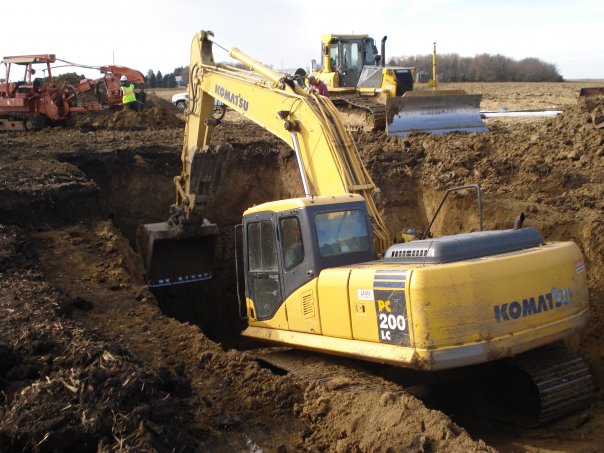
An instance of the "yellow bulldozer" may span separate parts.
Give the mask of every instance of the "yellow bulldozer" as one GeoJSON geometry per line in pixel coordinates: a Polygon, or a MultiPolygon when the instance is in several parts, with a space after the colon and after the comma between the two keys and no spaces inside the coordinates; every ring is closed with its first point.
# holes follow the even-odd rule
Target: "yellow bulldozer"
{"type": "Polygon", "coordinates": [[[456,131],[483,132],[487,130],[480,115],[481,94],[468,94],[462,90],[436,90],[414,91],[416,69],[412,67],[400,67],[386,66],[385,45],[388,36],[382,37],[380,54],[373,38],[367,35],[324,34],[321,39],[321,66],[312,67],[313,75],[324,82],[328,87],[332,101],[338,108],[349,129],[376,130],[386,129],[389,135],[406,135],[410,133],[444,133],[456,131]]]}
{"type": "Polygon", "coordinates": [[[190,102],[186,116],[181,175],[175,178],[176,199],[167,222],[138,226],[137,243],[146,265],[149,287],[180,285],[212,278],[212,262],[218,227],[205,218],[208,199],[212,196],[214,167],[207,165],[216,153],[211,134],[218,121],[211,114],[216,99],[286,142],[296,154],[300,176],[300,197],[269,201],[246,209],[241,222],[243,262],[236,264],[245,283],[245,301],[240,308],[247,320],[244,336],[273,343],[425,371],[447,370],[533,352],[523,366],[535,383],[540,404],[538,422],[548,421],[584,405],[592,396],[591,375],[580,357],[562,347],[559,342],[583,327],[588,319],[588,297],[584,259],[574,242],[545,242],[537,230],[518,224],[507,230],[482,231],[395,243],[374,200],[378,190],[361,159],[355,144],[331,98],[314,94],[297,83],[293,75],[278,73],[234,48],[228,55],[248,66],[251,72],[214,63],[212,32],[198,32],[192,42],[188,94],[190,102]]]}

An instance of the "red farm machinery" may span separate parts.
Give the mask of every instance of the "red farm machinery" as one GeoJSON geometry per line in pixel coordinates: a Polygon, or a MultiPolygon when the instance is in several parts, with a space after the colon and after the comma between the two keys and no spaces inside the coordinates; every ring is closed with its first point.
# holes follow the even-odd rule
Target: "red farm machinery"
{"type": "MultiPolygon", "coordinates": [[[[97,79],[83,79],[76,84],[57,83],[52,74],[52,64],[59,60],[52,54],[41,54],[4,57],[2,61],[6,70],[6,77],[0,84],[0,131],[13,130],[39,130],[48,125],[59,125],[70,126],[75,121],[73,113],[93,111],[122,107],[122,97],[120,89],[120,76],[126,75],[129,81],[135,84],[138,100],[144,103],[144,76],[139,71],[121,66],[107,66],[95,67],[104,75],[97,79]]],[[[67,66],[84,66],[71,63],[67,66]]]]}

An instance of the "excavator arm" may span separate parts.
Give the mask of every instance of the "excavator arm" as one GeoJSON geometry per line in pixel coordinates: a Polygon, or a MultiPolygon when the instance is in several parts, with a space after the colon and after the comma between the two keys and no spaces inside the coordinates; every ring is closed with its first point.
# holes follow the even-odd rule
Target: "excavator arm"
{"type": "MultiPolygon", "coordinates": [[[[138,245],[147,265],[148,281],[159,286],[208,278],[208,269],[180,270],[180,275],[169,275],[163,270],[156,270],[155,262],[168,262],[155,256],[157,241],[176,241],[198,237],[207,242],[218,230],[205,219],[205,210],[208,198],[207,189],[211,171],[203,165],[206,155],[211,152],[211,132],[217,121],[212,118],[212,107],[217,99],[283,140],[296,152],[305,196],[334,195],[353,193],[360,194],[366,202],[374,231],[375,249],[378,254],[383,254],[392,241],[391,237],[374,201],[377,189],[361,160],[359,154],[336,109],[328,98],[312,94],[294,82],[293,77],[274,71],[235,48],[228,51],[229,56],[248,66],[251,72],[215,64],[213,56],[214,37],[211,31],[196,33],[191,45],[189,94],[190,104],[187,113],[182,155],[182,174],[175,178],[177,196],[171,218],[162,224],[143,225],[139,230],[138,245]]],[[[192,262],[179,254],[177,260],[192,262]]],[[[209,249],[203,248],[204,253],[212,253],[209,249]]],[[[197,250],[189,244],[188,249],[197,250]]]]}

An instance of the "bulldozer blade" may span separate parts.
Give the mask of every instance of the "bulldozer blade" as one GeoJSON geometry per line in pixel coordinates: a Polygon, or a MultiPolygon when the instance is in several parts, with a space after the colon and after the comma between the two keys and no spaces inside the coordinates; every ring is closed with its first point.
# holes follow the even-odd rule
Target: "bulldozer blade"
{"type": "Polygon", "coordinates": [[[407,92],[401,97],[392,97],[387,99],[387,129],[388,135],[404,136],[413,133],[422,133],[439,134],[457,131],[474,132],[483,132],[487,131],[480,114],[480,105],[482,94],[468,94],[460,90],[443,90],[432,92],[407,92]]]}
{"type": "Polygon", "coordinates": [[[218,230],[217,225],[204,221],[203,225],[195,227],[187,226],[186,228],[167,222],[141,225],[137,228],[136,235],[137,248],[144,261],[146,272],[146,281],[149,288],[186,284],[211,279],[212,275],[211,269],[218,230]]]}
{"type": "Polygon", "coordinates": [[[585,88],[581,88],[579,95],[581,97],[591,97],[604,96],[604,87],[587,87],[585,88]]]}

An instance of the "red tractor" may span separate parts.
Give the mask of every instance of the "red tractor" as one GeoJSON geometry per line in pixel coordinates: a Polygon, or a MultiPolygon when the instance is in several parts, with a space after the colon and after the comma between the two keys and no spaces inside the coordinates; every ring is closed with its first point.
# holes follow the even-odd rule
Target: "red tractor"
{"type": "Polygon", "coordinates": [[[44,54],[40,55],[32,55],[5,57],[2,62],[6,67],[6,78],[0,85],[0,130],[39,130],[48,125],[58,125],[71,126],[74,121],[73,113],[121,107],[122,99],[120,88],[120,76],[125,75],[136,85],[137,100],[144,103],[144,78],[141,72],[122,66],[103,66],[99,68],[104,77],[95,80],[85,79],[76,85],[56,84],[52,75],[51,64],[57,61],[55,54],[44,54]],[[19,66],[24,68],[23,77],[11,82],[11,70],[17,71],[19,66]],[[86,101],[82,99],[84,94],[93,100],[86,101]],[[38,71],[46,73],[44,78],[38,76],[38,71]],[[44,66],[37,69],[33,67],[44,66]]]}

